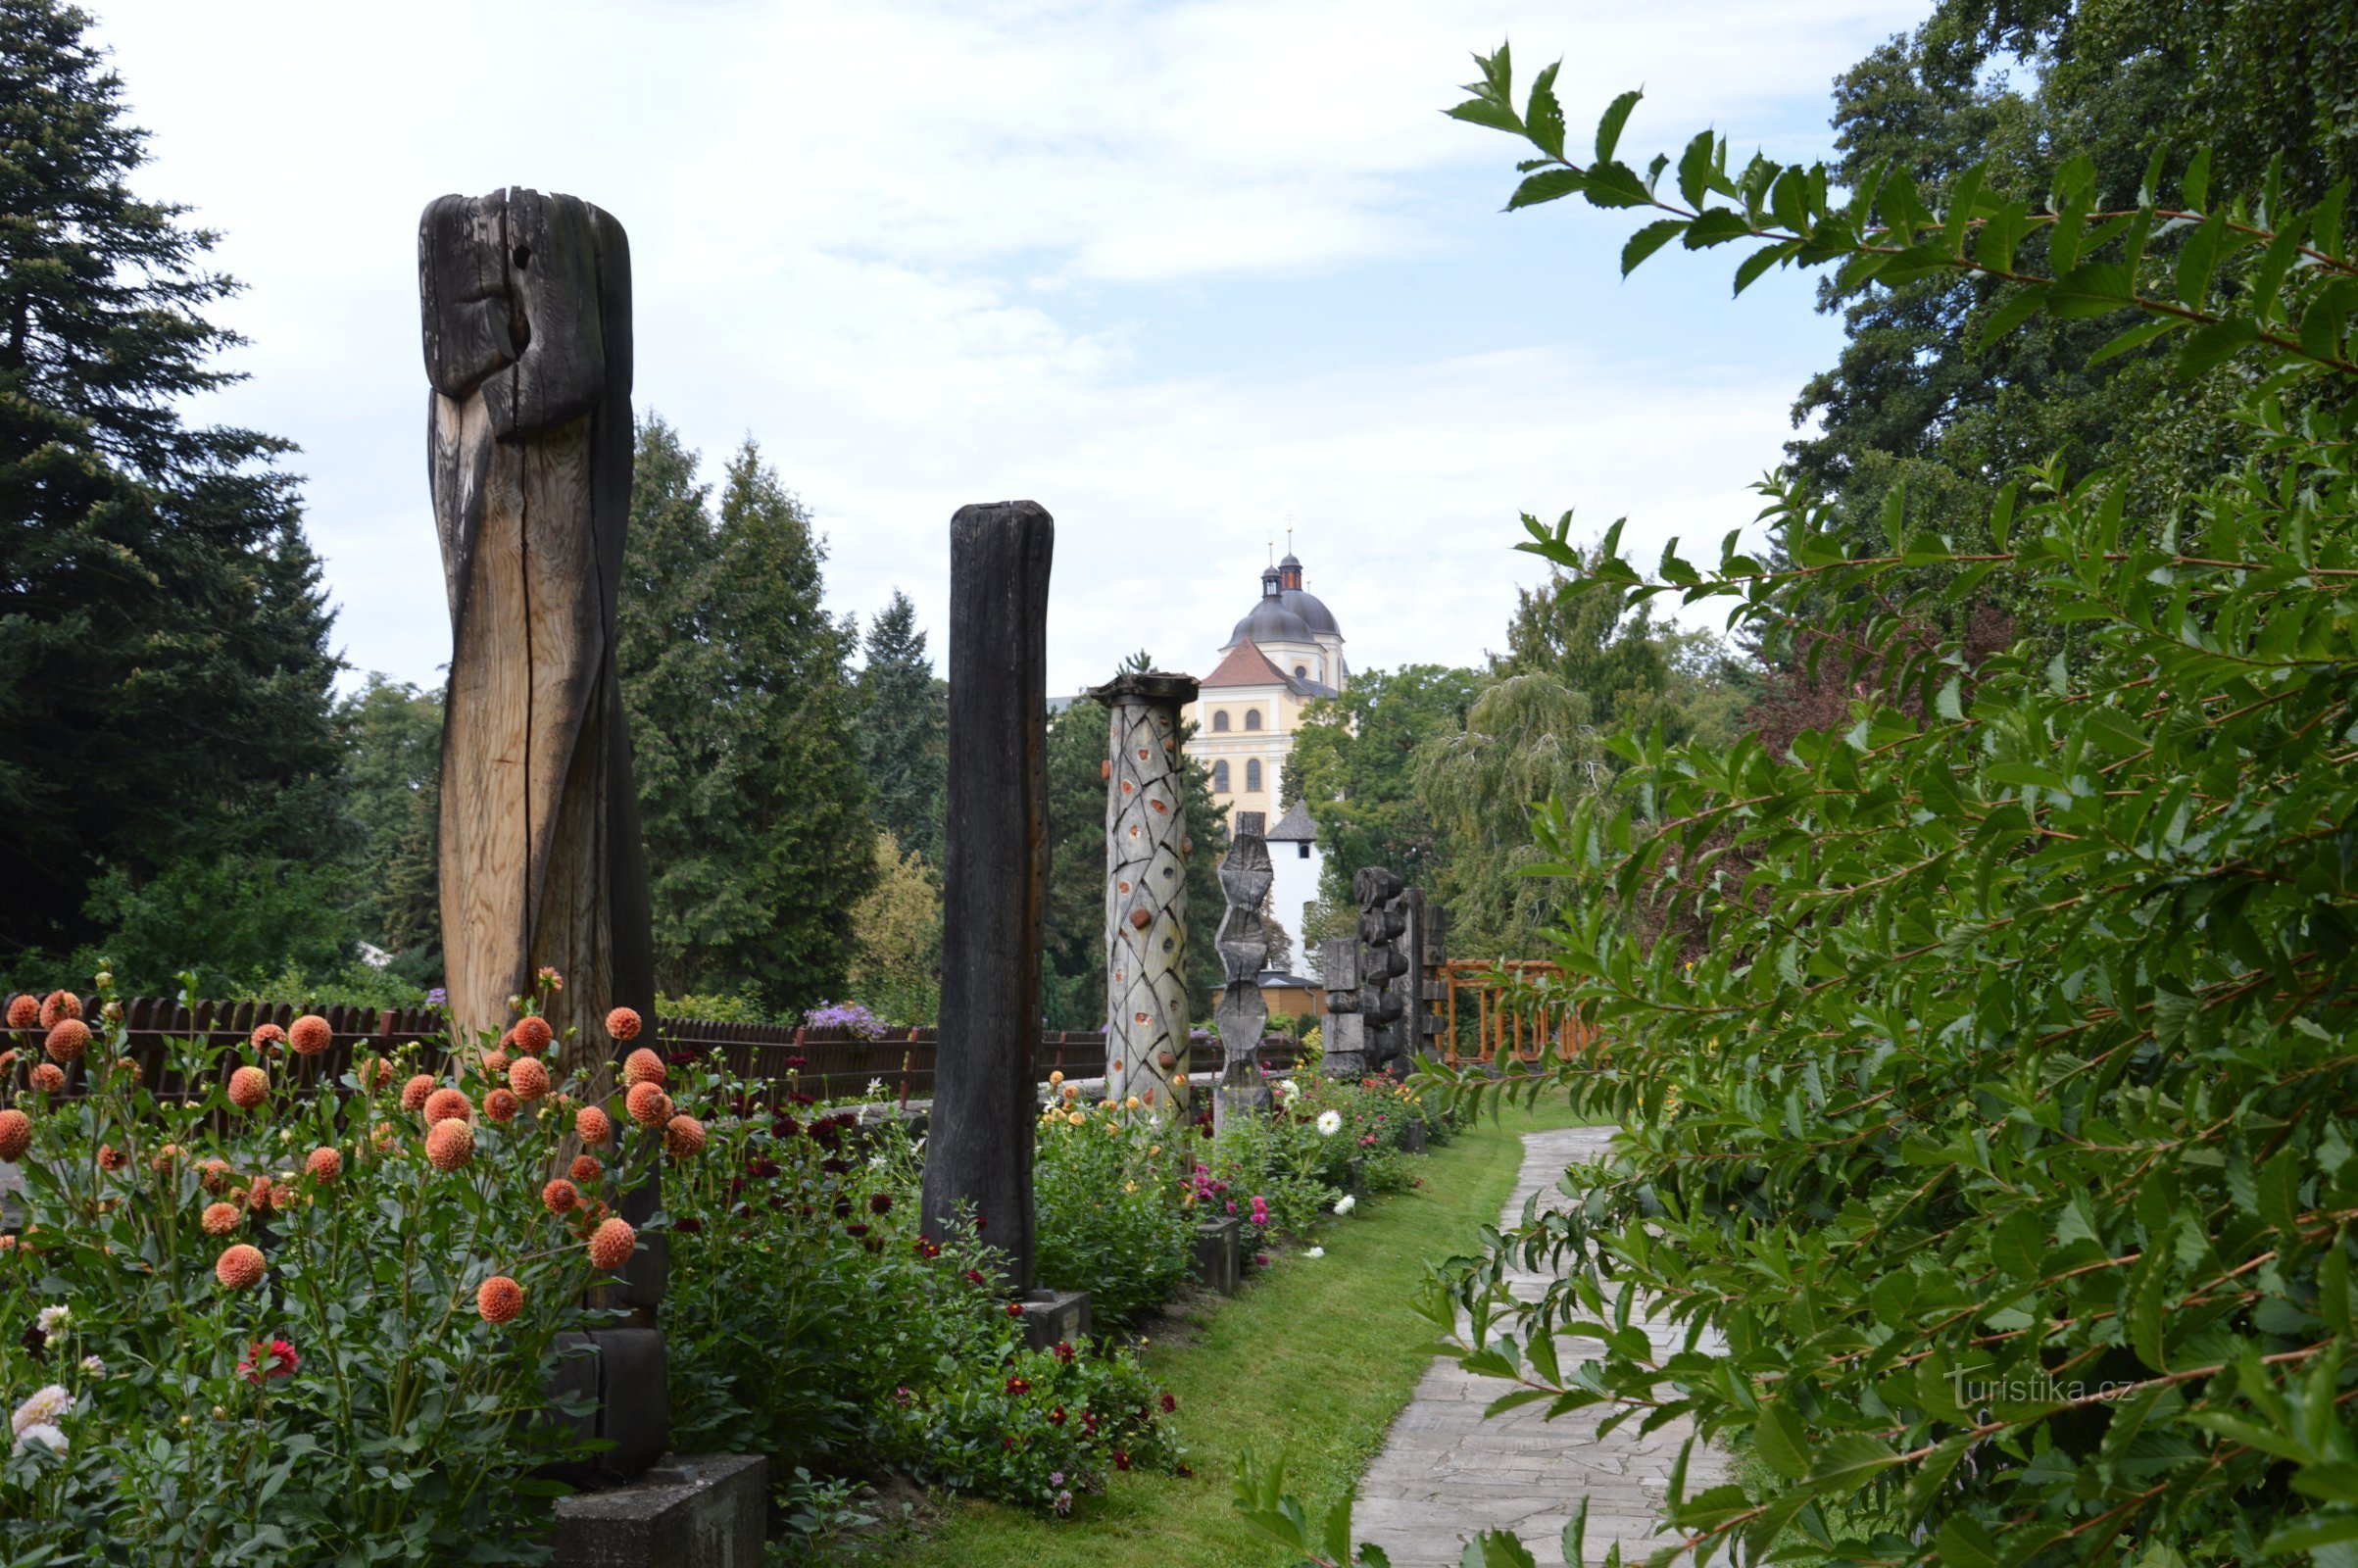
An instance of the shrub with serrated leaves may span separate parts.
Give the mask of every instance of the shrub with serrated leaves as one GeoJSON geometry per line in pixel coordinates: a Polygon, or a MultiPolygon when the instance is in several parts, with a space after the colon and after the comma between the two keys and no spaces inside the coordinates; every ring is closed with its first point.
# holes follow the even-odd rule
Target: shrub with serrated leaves
{"type": "MultiPolygon", "coordinates": [[[[1991,487],[1987,545],[1899,531],[1878,550],[1842,546],[1818,502],[1789,482],[1765,484],[1780,552],[1754,560],[1732,533],[1710,568],[1667,549],[1653,573],[1536,521],[1524,546],[1576,575],[1575,592],[1728,607],[1730,627],[1867,673],[1845,717],[1774,756],[1755,741],[1714,750],[1631,740],[1614,793],[1540,813],[1545,874],[1571,881],[1557,994],[1604,1029],[1604,1054],[1531,1072],[1511,1092],[1559,1091],[1625,1129],[1609,1159],[1566,1174],[1576,1202],[1522,1227],[1427,1302],[1443,1330],[1471,1308],[1466,1366],[1519,1382],[1506,1401],[1605,1409],[1610,1426],[1692,1418],[1704,1441],[1749,1445],[1776,1480],[1768,1489],[1669,1487],[1667,1520],[1700,1553],[1777,1551],[1881,1563],[2349,1561],[2358,1542],[2352,1225],[2358,1218],[2358,1013],[2345,982],[2358,942],[2358,357],[2348,328],[2358,290],[2338,190],[2314,210],[2212,194],[2199,151],[2165,190],[2160,155],[2137,194],[2098,191],[2086,159],[2067,161],[2041,202],[1988,190],[1979,170],[1931,194],[1891,168],[1843,192],[1819,168],[1729,163],[1710,132],[1641,173],[1614,156],[1633,94],[1606,112],[1592,160],[1568,153],[1548,70],[1518,110],[1503,49],[1456,115],[1532,142],[1515,207],[1580,193],[1597,207],[1652,209],[1624,255],[1625,270],[1667,244],[1746,246],[1739,289],[1772,267],[1839,264],[1845,288],[1951,270],[1987,285],[1987,335],[2038,313],[2121,318],[2105,356],[2174,342],[2183,373],[2239,381],[2250,457],[2166,516],[2132,514],[2124,475],[2047,467],[1991,487]],[[2022,612],[2006,645],[1969,657],[1961,627],[1999,586],[2022,612]],[[1682,901],[1708,929],[1692,954],[1643,938],[1642,907],[1682,901]],[[1544,1301],[1519,1306],[1498,1288],[1508,1255],[1553,1260],[1563,1277],[1544,1301]],[[1686,1332],[1667,1356],[1636,1322],[1648,1313],[1686,1332]]],[[[1494,1539],[1467,1561],[1529,1561],[1494,1539]]],[[[1248,1474],[1243,1495],[1267,1513],[1266,1478],[1248,1474]]],[[[1347,1555],[1348,1528],[1306,1555],[1347,1555]]]]}

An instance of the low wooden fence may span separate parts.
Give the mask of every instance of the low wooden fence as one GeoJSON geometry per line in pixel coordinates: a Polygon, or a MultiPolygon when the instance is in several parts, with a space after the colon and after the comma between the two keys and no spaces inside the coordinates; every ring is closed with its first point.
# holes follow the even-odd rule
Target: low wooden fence
{"type": "Polygon", "coordinates": [[[1550,1000],[1541,983],[1562,973],[1556,964],[1541,960],[1449,959],[1427,968],[1429,1004],[1439,1004],[1443,1013],[1439,1042],[1444,1058],[1453,1066],[1472,1059],[1487,1064],[1535,1063],[1549,1055],[1565,1061],[1601,1049],[1599,1034],[1563,1004],[1550,1000]]]}
{"type": "MultiPolygon", "coordinates": [[[[809,1027],[659,1018],[644,1043],[677,1059],[719,1050],[733,1072],[823,1100],[861,1096],[874,1085],[896,1102],[931,1098],[940,1042],[934,1027],[891,1031],[881,1039],[862,1038],[840,1026],[809,1027]]],[[[164,1095],[182,1095],[189,1088],[173,1076],[167,1042],[204,1036],[223,1045],[246,1038],[263,1023],[289,1025],[302,1009],[285,1004],[200,1002],[191,1007],[164,999],[125,1000],[126,1052],[141,1067],[143,1080],[164,1095]]],[[[443,1071],[441,1014],[426,1008],[391,1009],[334,1006],[318,1009],[335,1033],[331,1049],[313,1058],[284,1054],[273,1073],[282,1085],[299,1089],[337,1081],[357,1056],[378,1054],[403,1046],[419,1047],[423,1071],[443,1071]]],[[[1035,1072],[1043,1085],[1054,1072],[1080,1079],[1101,1077],[1106,1057],[1103,1031],[1043,1031],[1035,1051],[1035,1072]]],[[[1299,1056],[1291,1041],[1271,1036],[1263,1045],[1262,1060],[1272,1072],[1290,1071],[1299,1056]]],[[[1216,1059],[1217,1048],[1198,1045],[1198,1072],[1207,1072],[1216,1059]]]]}

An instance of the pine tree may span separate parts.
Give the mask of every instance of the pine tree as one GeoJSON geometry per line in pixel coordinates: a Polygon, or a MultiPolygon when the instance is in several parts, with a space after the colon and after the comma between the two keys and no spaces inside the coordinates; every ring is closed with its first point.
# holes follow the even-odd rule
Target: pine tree
{"type": "Polygon", "coordinates": [[[362,937],[395,954],[395,972],[422,986],[437,984],[441,975],[437,851],[440,754],[443,720],[443,696],[371,673],[364,689],[338,705],[337,715],[347,738],[347,805],[358,833],[354,912],[362,937]]]}
{"type": "Polygon", "coordinates": [[[716,512],[697,474],[699,460],[660,418],[650,416],[639,430],[631,523],[621,599],[620,664],[648,860],[661,989],[669,994],[750,992],[780,1012],[840,996],[857,948],[851,912],[877,878],[874,840],[853,731],[855,701],[848,663],[854,634],[821,605],[823,551],[801,508],[748,441],[728,466],[716,512]]]}
{"type": "Polygon", "coordinates": [[[874,818],[905,854],[915,854],[928,867],[940,868],[947,773],[947,686],[934,673],[923,631],[916,627],[914,605],[897,588],[887,609],[870,622],[864,645],[865,661],[859,679],[860,760],[868,780],[874,818]]]}
{"type": "Polygon", "coordinates": [[[203,264],[217,236],[184,223],[185,209],[134,197],[127,179],[146,161],[145,133],[125,122],[122,84],[85,34],[88,16],[52,0],[0,0],[0,814],[12,852],[10,896],[0,903],[0,953],[64,952],[105,935],[106,915],[84,906],[103,866],[112,868],[108,907],[118,912],[167,866],[184,883],[247,884],[278,864],[319,865],[349,848],[329,690],[337,664],[325,642],[331,625],[290,477],[276,466],[288,444],[247,429],[187,425],[179,403],[238,378],[215,363],[238,338],[201,314],[237,286],[203,264]]]}

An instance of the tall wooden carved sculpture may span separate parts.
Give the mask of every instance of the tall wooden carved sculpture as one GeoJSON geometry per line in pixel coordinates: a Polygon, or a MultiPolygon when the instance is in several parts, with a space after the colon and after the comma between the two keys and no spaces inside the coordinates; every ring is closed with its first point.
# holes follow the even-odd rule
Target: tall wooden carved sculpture
{"type": "Polygon", "coordinates": [[[1241,810],[1233,814],[1229,849],[1218,870],[1226,906],[1214,941],[1222,959],[1225,984],[1213,1014],[1224,1054],[1214,1098],[1215,1128],[1267,1109],[1272,1098],[1259,1066],[1259,1044],[1268,1016],[1257,976],[1267,965],[1268,936],[1262,912],[1274,876],[1264,836],[1265,814],[1241,810]]]}
{"type": "MultiPolygon", "coordinates": [[[[429,383],[429,468],[454,635],[442,759],[438,858],[448,995],[460,1031],[502,1030],[542,967],[564,976],[547,1016],[603,1076],[614,1051],[603,1020],[617,1004],[654,1017],[651,924],[628,744],[614,662],[616,608],[632,475],[630,276],[626,236],[614,218],[576,198],[516,188],[479,198],[444,196],[425,209],[418,241],[423,346],[429,383]]],[[[592,1401],[581,1435],[612,1442],[598,1467],[626,1476],[645,1469],[667,1447],[668,1412],[663,1337],[651,1320],[664,1278],[662,1235],[652,1235],[604,1303],[639,1309],[639,1322],[566,1337],[555,1387],[592,1401]]],[[[660,1202],[653,1183],[622,1198],[624,1216],[641,1222],[660,1202]]]]}
{"type": "Polygon", "coordinates": [[[1382,867],[1363,867],[1353,875],[1353,893],[1360,906],[1358,937],[1362,953],[1359,1013],[1366,1023],[1366,1066],[1371,1070],[1389,1070],[1407,1056],[1407,997],[1400,983],[1410,971],[1409,957],[1401,942],[1408,926],[1403,884],[1397,875],[1382,867]]]}
{"type": "Polygon", "coordinates": [[[1326,1015],[1322,1023],[1323,1046],[1318,1068],[1323,1076],[1352,1082],[1364,1076],[1368,1067],[1367,1021],[1359,1014],[1362,1002],[1361,948],[1355,936],[1327,939],[1321,947],[1320,974],[1325,990],[1326,1015]]]}
{"type": "Polygon", "coordinates": [[[1090,693],[1110,710],[1109,759],[1106,765],[1108,864],[1106,904],[1107,994],[1107,1096],[1121,1100],[1134,1096],[1156,1116],[1185,1109],[1190,1038],[1186,986],[1186,856],[1193,851],[1185,822],[1183,766],[1179,749],[1179,710],[1198,696],[1198,682],[1182,673],[1128,672],[1090,693]]]}
{"type": "Polygon", "coordinates": [[[444,196],[425,209],[419,250],[424,355],[430,384],[429,464],[454,636],[442,763],[439,867],[449,1004],[462,1030],[501,1029],[542,966],[565,977],[550,1012],[556,1030],[573,1027],[595,1057],[612,1054],[603,1017],[618,1004],[653,1017],[652,935],[631,768],[614,661],[616,607],[632,474],[630,271],[626,236],[614,219],[580,199],[516,188],[478,198],[444,196]]]}
{"type": "Polygon", "coordinates": [[[1003,1255],[1009,1285],[1019,1295],[1033,1284],[1033,1139],[1039,1109],[1033,1056],[1041,1022],[1039,981],[1048,876],[1046,763],[1046,623],[1054,540],[1054,518],[1033,501],[963,506],[952,519],[942,1030],[921,1200],[924,1231],[937,1239],[954,1233],[965,1213],[1003,1255]]]}

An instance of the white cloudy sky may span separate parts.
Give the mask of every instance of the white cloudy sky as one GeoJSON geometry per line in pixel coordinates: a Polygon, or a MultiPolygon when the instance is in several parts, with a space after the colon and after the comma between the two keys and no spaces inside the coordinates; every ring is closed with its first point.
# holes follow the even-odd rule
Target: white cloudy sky
{"type": "Polygon", "coordinates": [[[1655,0],[1651,5],[1449,0],[901,0],[328,6],[222,0],[90,0],[155,155],[144,189],[193,206],[249,290],[225,314],[252,341],[236,362],[252,378],[204,412],[292,437],[351,664],[429,683],[449,647],[424,474],[414,225],[430,197],[519,183],[583,195],[621,219],[634,248],[638,407],[675,422],[712,469],[750,432],[828,536],[831,602],[863,616],[904,586],[943,651],[947,517],[963,501],[1036,498],[1059,519],[1051,635],[1052,690],[1098,680],[1131,648],[1199,673],[1256,592],[1266,538],[1292,516],[1312,586],[1338,610],[1355,667],[1479,658],[1537,564],[1509,552],[1519,512],[1629,518],[1634,541],[1721,533],[1752,516],[1746,484],[1778,458],[1793,391],[1838,341],[1798,279],[1774,278],[1729,303],[1730,255],[1665,255],[1625,285],[1613,261],[1633,220],[1572,204],[1502,217],[1516,144],[1442,118],[1477,50],[1509,35],[1529,67],[1562,55],[1560,89],[1577,131],[1620,88],[1646,87],[1623,152],[1674,151],[1705,123],[1785,157],[1822,154],[1831,77],[1926,9],[1922,0],[1655,0]]]}

